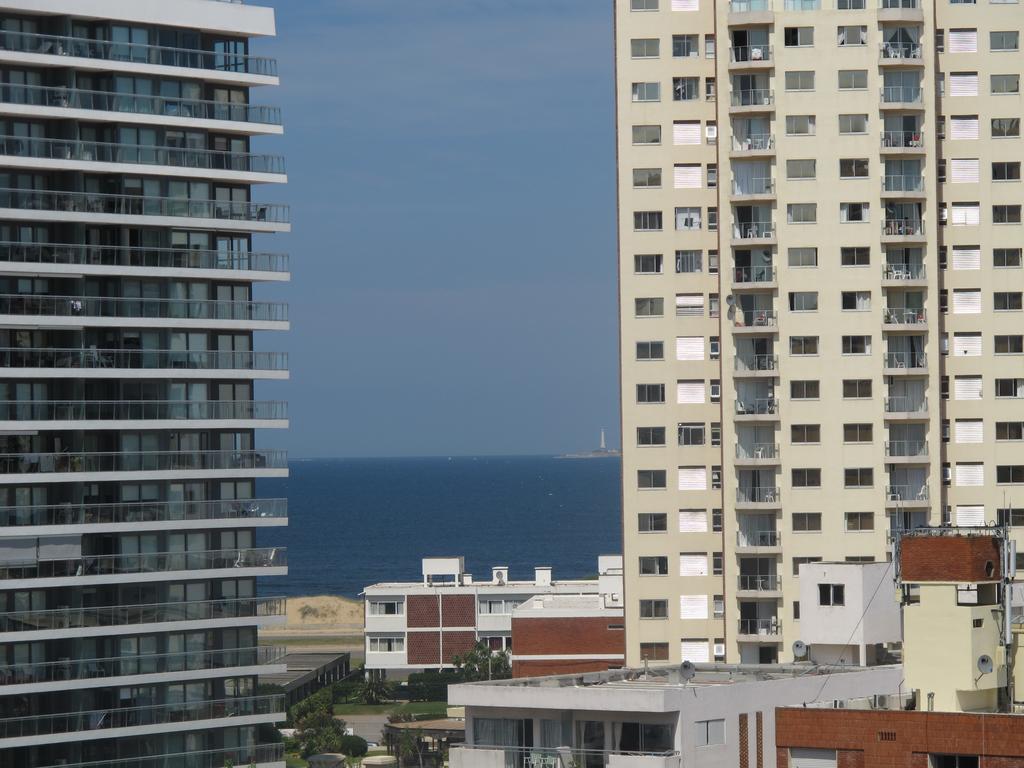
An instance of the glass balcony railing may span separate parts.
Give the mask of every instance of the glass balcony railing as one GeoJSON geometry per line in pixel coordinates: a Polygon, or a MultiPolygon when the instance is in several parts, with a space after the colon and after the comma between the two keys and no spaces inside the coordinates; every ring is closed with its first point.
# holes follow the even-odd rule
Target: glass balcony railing
{"type": "Polygon", "coordinates": [[[914,501],[929,501],[929,488],[927,484],[914,484],[891,485],[886,487],[886,497],[889,502],[914,501]]]}
{"type": "Polygon", "coordinates": [[[918,175],[886,175],[882,181],[882,192],[911,192],[922,193],[924,190],[924,180],[922,176],[918,175]]]}
{"type": "Polygon", "coordinates": [[[778,318],[777,311],[769,309],[744,310],[737,308],[734,319],[735,328],[772,328],[776,327],[778,318]]]}
{"type": "Polygon", "coordinates": [[[928,454],[926,441],[920,440],[903,440],[901,441],[887,441],[885,444],[885,455],[889,457],[926,457],[928,454]]]}
{"type": "Polygon", "coordinates": [[[889,42],[880,44],[880,56],[883,61],[920,61],[922,58],[922,46],[917,43],[889,42]]]}
{"type": "Polygon", "coordinates": [[[743,398],[735,400],[735,411],[736,415],[772,415],[778,413],[778,399],[774,397],[756,397],[754,398],[743,398]]]}
{"type": "Polygon", "coordinates": [[[926,310],[922,308],[918,309],[900,308],[884,308],[883,313],[883,323],[891,325],[925,325],[927,322],[926,310]]]}
{"type": "Polygon", "coordinates": [[[773,574],[768,574],[764,575],[740,575],[738,578],[738,589],[742,591],[777,591],[781,589],[781,581],[777,575],[773,574]]]}
{"type": "Polygon", "coordinates": [[[0,565],[0,578],[9,579],[58,578],[170,572],[175,571],[217,570],[240,568],[254,568],[287,567],[287,551],[282,548],[270,548],[258,549],[247,548],[189,552],[160,552],[113,555],[91,555],[59,560],[46,560],[26,564],[0,565]]]}
{"type": "Polygon", "coordinates": [[[776,547],[781,545],[781,532],[773,530],[753,530],[747,531],[741,530],[737,532],[737,546],[743,548],[776,547]]]}
{"type": "Polygon", "coordinates": [[[121,728],[127,728],[264,715],[283,715],[285,711],[284,695],[266,696],[242,697],[212,701],[188,702],[133,707],[129,706],[99,710],[0,719],[0,739],[35,737],[121,728]]]}
{"type": "Polygon", "coordinates": [[[891,369],[923,369],[927,367],[927,359],[925,353],[900,352],[895,353],[886,353],[884,360],[884,367],[891,369]]]}
{"type": "Polygon", "coordinates": [[[729,9],[730,13],[743,13],[768,11],[772,10],[772,0],[730,0],[729,9]]]}
{"type": "Polygon", "coordinates": [[[5,31],[0,36],[3,50],[21,53],[73,57],[216,71],[271,76],[277,76],[277,64],[276,59],[239,54],[127,42],[118,42],[86,38],[5,31]]]}
{"type": "MultiPolygon", "coordinates": [[[[193,751],[186,753],[182,753],[77,763],[63,763],[45,768],[224,768],[224,766],[248,766],[272,763],[283,763],[285,759],[283,743],[254,745],[224,750],[193,751]]],[[[241,0],[214,0],[221,2],[241,2],[241,0]]]]}
{"type": "Polygon", "coordinates": [[[152,146],[24,137],[1,135],[0,140],[0,156],[65,161],[129,164],[181,168],[191,170],[209,170],[273,174],[285,174],[285,162],[282,156],[208,150],[202,149],[152,146]]]}
{"type": "Polygon", "coordinates": [[[248,371],[288,371],[288,353],[232,351],[140,350],[92,348],[0,348],[0,366],[8,368],[129,369],[243,370],[248,371]]]}
{"type": "Polygon", "coordinates": [[[914,104],[921,103],[923,99],[923,91],[921,87],[917,86],[884,86],[881,90],[881,99],[883,103],[907,103],[914,104]]]}
{"type": "Polygon", "coordinates": [[[736,372],[757,371],[776,371],[778,368],[779,359],[777,355],[764,354],[766,355],[756,355],[736,356],[734,368],[736,372]]]}
{"type": "Polygon", "coordinates": [[[93,680],[115,677],[267,665],[282,663],[288,649],[278,646],[261,646],[257,647],[207,651],[123,656],[111,658],[70,659],[54,662],[0,666],[0,693],[3,686],[60,682],[76,680],[93,680]]]}
{"type": "Polygon", "coordinates": [[[746,444],[738,443],[735,447],[737,459],[745,459],[749,460],[758,459],[776,459],[780,454],[779,445],[771,443],[762,443],[746,444]]]}
{"type": "Polygon", "coordinates": [[[760,45],[734,46],[730,48],[730,60],[734,63],[749,63],[770,62],[772,58],[772,47],[766,44],[760,45]]]}
{"type": "Polygon", "coordinates": [[[282,597],[265,597],[202,601],[172,602],[138,605],[127,605],[4,612],[0,614],[0,632],[21,632],[48,631],[56,629],[84,629],[101,627],[130,626],[158,623],[228,619],[253,619],[286,616],[286,599],[282,597]]]}
{"type": "Polygon", "coordinates": [[[0,188],[0,208],[24,210],[128,216],[154,216],[226,220],[234,222],[249,222],[287,224],[290,219],[290,210],[288,205],[259,203],[185,199],[140,195],[125,195],[82,192],[42,191],[0,188]]]}
{"type": "Polygon", "coordinates": [[[733,282],[738,285],[747,284],[770,283],[776,279],[776,273],[774,265],[762,265],[756,266],[735,267],[733,273],[733,282]]]}
{"type": "Polygon", "coordinates": [[[658,740],[663,742],[664,752],[654,748],[659,745],[650,743],[658,737],[647,736],[645,743],[646,750],[632,749],[614,750],[584,749],[567,746],[559,748],[545,747],[514,747],[480,744],[469,745],[460,743],[451,747],[452,762],[459,758],[462,765],[475,766],[494,763],[489,753],[495,754],[498,759],[496,764],[509,768],[595,768],[616,764],[616,760],[627,762],[635,768],[672,768],[680,765],[679,752],[672,749],[671,737],[658,740]]]}
{"type": "Polygon", "coordinates": [[[879,8],[887,10],[898,9],[921,9],[920,0],[879,0],[879,8]]]}
{"type": "Polygon", "coordinates": [[[281,110],[277,107],[254,105],[143,94],[128,94],[57,87],[6,84],[0,87],[0,103],[67,109],[75,109],[179,118],[251,123],[278,126],[282,124],[281,110]]]}
{"type": "Polygon", "coordinates": [[[751,635],[774,636],[781,634],[781,628],[777,617],[772,618],[750,619],[739,619],[739,634],[744,635],[751,635]]]}
{"type": "Polygon", "coordinates": [[[885,218],[882,224],[882,233],[886,236],[922,236],[924,233],[923,220],[919,219],[894,218],[885,218]]]}
{"type": "Polygon", "coordinates": [[[0,421],[95,421],[148,420],[287,420],[287,403],[283,401],[93,401],[0,401],[0,421]]]}
{"type": "Polygon", "coordinates": [[[923,263],[893,263],[893,264],[883,264],[883,280],[903,281],[908,280],[922,280],[926,279],[926,271],[923,263]]]}
{"type": "Polygon", "coordinates": [[[236,470],[287,469],[287,455],[286,451],[248,450],[221,451],[177,451],[24,453],[0,454],[0,475],[31,475],[55,473],[75,473],[236,470]]]}
{"type": "Polygon", "coordinates": [[[69,503],[52,505],[0,507],[0,527],[55,526],[106,524],[130,524],[174,521],[272,519],[286,519],[288,508],[287,499],[237,499],[239,500],[130,502],[99,504],[79,504],[69,503]]]}
{"type": "Polygon", "coordinates": [[[881,145],[883,149],[890,148],[912,148],[916,149],[923,148],[924,144],[924,135],[919,131],[882,131],[881,145]]]}
{"type": "Polygon", "coordinates": [[[787,11],[805,11],[820,10],[821,6],[821,0],[784,0],[784,9],[787,11]]]}
{"type": "Polygon", "coordinates": [[[194,250],[183,247],[177,248],[94,246],[75,244],[43,244],[0,241],[0,263],[20,263],[25,264],[143,268],[198,269],[275,272],[282,273],[289,271],[289,256],[282,254],[241,251],[194,250]]]}
{"type": "Polygon", "coordinates": [[[753,195],[770,194],[774,192],[774,180],[770,177],[758,177],[741,180],[734,179],[732,185],[732,194],[737,196],[742,195],[753,195]]]}
{"type": "Polygon", "coordinates": [[[774,237],[774,224],[771,222],[742,222],[734,225],[733,235],[735,239],[769,239],[774,237]]]}
{"type": "Polygon", "coordinates": [[[731,105],[734,107],[757,106],[771,106],[774,102],[774,94],[772,90],[768,89],[748,89],[746,90],[733,90],[731,93],[731,105]]]}
{"type": "Polygon", "coordinates": [[[780,498],[779,487],[739,487],[737,490],[737,503],[778,503],[780,498]]]}
{"type": "Polygon", "coordinates": [[[232,301],[135,298],[116,298],[81,296],[52,296],[13,294],[0,294],[0,315],[21,316],[93,317],[106,318],[152,318],[176,320],[214,320],[268,322],[288,322],[288,305],[283,303],[232,301]]]}
{"type": "Polygon", "coordinates": [[[927,398],[900,396],[884,398],[884,410],[888,413],[926,413],[928,409],[927,398]]]}

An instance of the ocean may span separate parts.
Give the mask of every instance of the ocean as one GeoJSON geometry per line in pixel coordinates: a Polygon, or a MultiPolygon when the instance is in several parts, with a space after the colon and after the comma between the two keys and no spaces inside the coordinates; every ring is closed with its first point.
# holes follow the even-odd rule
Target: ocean
{"type": "Polygon", "coordinates": [[[259,480],[258,494],[265,498],[289,498],[289,527],[259,530],[259,545],[288,547],[289,576],[261,580],[261,594],[294,596],[328,594],[355,597],[367,585],[383,581],[419,581],[422,577],[420,559],[432,556],[465,556],[466,570],[478,579],[489,578],[491,565],[509,565],[512,578],[532,578],[534,565],[552,565],[555,579],[595,576],[598,555],[621,553],[620,459],[612,458],[576,460],[547,457],[460,457],[450,458],[350,459],[303,460],[290,462],[290,478],[259,480]]]}

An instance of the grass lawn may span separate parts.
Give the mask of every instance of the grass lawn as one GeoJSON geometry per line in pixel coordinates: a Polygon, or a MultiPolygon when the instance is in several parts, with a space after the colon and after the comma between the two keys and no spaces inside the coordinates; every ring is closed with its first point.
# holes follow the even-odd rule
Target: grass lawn
{"type": "Polygon", "coordinates": [[[362,648],[363,638],[359,635],[313,636],[283,636],[260,637],[260,645],[309,646],[334,645],[342,646],[357,645],[362,648]]]}
{"type": "Polygon", "coordinates": [[[298,753],[286,753],[285,760],[286,768],[308,768],[308,762],[298,756],[298,753]]]}
{"type": "Polygon", "coordinates": [[[353,714],[388,714],[394,712],[402,714],[419,715],[429,715],[439,717],[445,717],[447,710],[447,703],[442,701],[430,701],[426,702],[409,702],[401,703],[395,702],[378,705],[368,705],[356,703],[340,703],[334,705],[334,714],[342,716],[353,714]]]}

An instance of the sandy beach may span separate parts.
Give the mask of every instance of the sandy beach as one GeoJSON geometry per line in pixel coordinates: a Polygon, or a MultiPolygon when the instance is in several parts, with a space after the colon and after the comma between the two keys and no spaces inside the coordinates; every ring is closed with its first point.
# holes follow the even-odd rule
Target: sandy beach
{"type": "Polygon", "coordinates": [[[261,640],[277,643],[287,641],[288,645],[316,644],[321,647],[335,644],[346,650],[353,646],[361,649],[364,625],[362,601],[347,598],[325,595],[305,597],[289,597],[287,601],[287,624],[260,629],[261,640]]]}

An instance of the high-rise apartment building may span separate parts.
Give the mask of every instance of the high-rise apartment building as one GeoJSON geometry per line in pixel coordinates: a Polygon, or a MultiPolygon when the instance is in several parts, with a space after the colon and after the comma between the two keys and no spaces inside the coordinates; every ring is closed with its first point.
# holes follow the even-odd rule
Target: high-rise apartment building
{"type": "Polygon", "coordinates": [[[262,186],[286,181],[282,157],[253,153],[253,138],[282,133],[279,109],[261,106],[263,88],[278,83],[275,61],[250,54],[250,38],[275,34],[273,11],[232,0],[13,0],[0,4],[0,617],[0,762],[3,768],[54,766],[220,768],[226,765],[284,766],[280,746],[266,746],[264,730],[283,718],[283,698],[257,694],[257,674],[283,670],[278,652],[257,647],[257,627],[283,618],[283,600],[256,597],[256,578],[286,573],[284,552],[255,542],[258,529],[286,524],[285,501],[258,498],[256,480],[287,475],[285,455],[254,446],[256,429],[287,427],[284,403],[255,400],[255,381],[288,377],[284,354],[254,351],[255,334],[288,329],[286,306],[252,300],[256,283],[288,280],[288,258],[263,250],[262,238],[289,229],[287,208],[263,202],[262,186]]]}
{"type": "Polygon", "coordinates": [[[792,642],[800,638],[798,572],[802,561],[886,559],[888,529],[945,521],[967,526],[1000,519],[1024,525],[1024,493],[1012,486],[1024,483],[1024,341],[1021,203],[1021,35],[1024,13],[1017,2],[970,0],[615,0],[616,37],[625,573],[628,660],[789,661],[792,642]]]}

